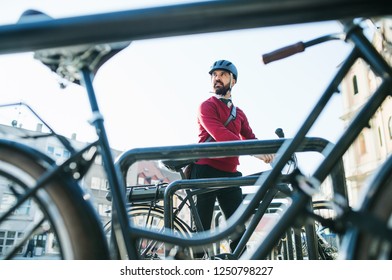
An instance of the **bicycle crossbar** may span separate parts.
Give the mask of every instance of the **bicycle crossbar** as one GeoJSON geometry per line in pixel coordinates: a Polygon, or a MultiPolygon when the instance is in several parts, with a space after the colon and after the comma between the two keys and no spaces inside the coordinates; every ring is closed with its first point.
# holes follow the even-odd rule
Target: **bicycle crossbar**
{"type": "Polygon", "coordinates": [[[185,4],[163,6],[97,14],[56,19],[47,19],[0,26],[0,54],[32,51],[43,49],[88,44],[95,44],[176,36],[251,28],[333,20],[339,19],[388,15],[392,12],[392,3],[388,0],[281,0],[243,0],[221,1],[208,1],[185,4]]]}

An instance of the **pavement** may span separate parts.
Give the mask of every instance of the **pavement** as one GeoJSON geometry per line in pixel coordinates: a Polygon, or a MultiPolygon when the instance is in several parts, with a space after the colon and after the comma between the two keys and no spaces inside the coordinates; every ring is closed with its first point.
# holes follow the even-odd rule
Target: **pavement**
{"type": "Polygon", "coordinates": [[[59,254],[44,254],[44,255],[29,257],[23,257],[23,255],[19,255],[12,259],[15,260],[59,260],[61,259],[59,254]]]}

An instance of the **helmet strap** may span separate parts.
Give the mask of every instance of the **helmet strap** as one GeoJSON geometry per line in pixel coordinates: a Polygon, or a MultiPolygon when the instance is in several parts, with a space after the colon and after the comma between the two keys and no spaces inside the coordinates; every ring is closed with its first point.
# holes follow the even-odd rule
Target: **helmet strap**
{"type": "Polygon", "coordinates": [[[230,72],[230,76],[229,87],[229,91],[231,94],[232,86],[233,78],[233,74],[230,72]]]}

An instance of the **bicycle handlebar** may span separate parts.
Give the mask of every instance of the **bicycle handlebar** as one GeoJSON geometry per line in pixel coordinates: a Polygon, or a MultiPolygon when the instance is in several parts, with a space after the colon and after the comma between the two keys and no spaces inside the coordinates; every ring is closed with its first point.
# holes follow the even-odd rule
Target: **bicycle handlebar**
{"type": "Polygon", "coordinates": [[[297,43],[293,44],[276,50],[269,53],[263,55],[262,58],[264,64],[268,64],[268,63],[288,57],[297,53],[303,52],[305,49],[305,45],[302,41],[297,43]]]}
{"type": "Polygon", "coordinates": [[[337,34],[332,34],[316,38],[307,42],[302,42],[302,41],[280,48],[276,50],[263,55],[262,54],[262,59],[265,65],[266,64],[271,63],[271,62],[286,58],[295,54],[302,52],[308,47],[328,41],[333,40],[341,40],[345,38],[345,37],[344,33],[339,33],[337,34]]]}

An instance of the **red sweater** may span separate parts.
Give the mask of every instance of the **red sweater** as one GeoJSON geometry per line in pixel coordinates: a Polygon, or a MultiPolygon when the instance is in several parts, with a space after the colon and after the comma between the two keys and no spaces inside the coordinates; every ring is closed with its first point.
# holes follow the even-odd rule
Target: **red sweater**
{"type": "MultiPolygon", "coordinates": [[[[233,141],[247,139],[256,139],[245,114],[241,109],[237,107],[236,112],[236,119],[231,121],[225,128],[224,124],[230,115],[231,109],[223,102],[214,96],[212,96],[201,104],[198,111],[199,139],[199,143],[205,142],[210,135],[214,138],[209,142],[229,141],[233,141]]],[[[236,172],[239,164],[239,156],[234,157],[218,158],[206,158],[198,160],[196,164],[206,164],[223,171],[230,172],[236,172]]]]}

